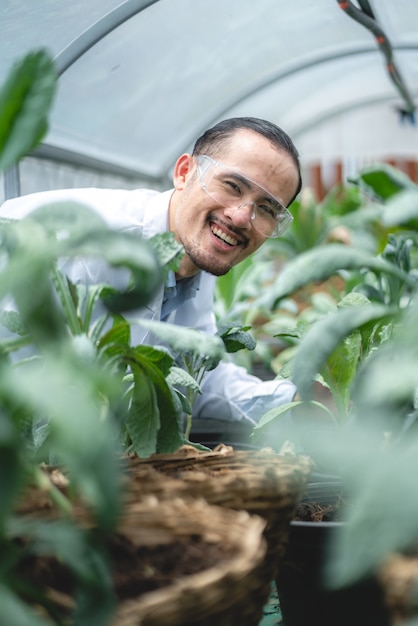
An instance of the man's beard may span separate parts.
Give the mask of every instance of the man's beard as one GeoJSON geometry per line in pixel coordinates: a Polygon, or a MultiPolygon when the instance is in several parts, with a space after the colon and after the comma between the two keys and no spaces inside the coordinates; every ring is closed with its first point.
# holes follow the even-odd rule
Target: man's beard
{"type": "Polygon", "coordinates": [[[198,246],[193,245],[189,247],[188,244],[184,245],[185,253],[189,257],[196,267],[203,271],[204,271],[216,276],[221,276],[227,273],[231,269],[232,265],[228,263],[223,262],[216,258],[204,253],[198,246]]]}

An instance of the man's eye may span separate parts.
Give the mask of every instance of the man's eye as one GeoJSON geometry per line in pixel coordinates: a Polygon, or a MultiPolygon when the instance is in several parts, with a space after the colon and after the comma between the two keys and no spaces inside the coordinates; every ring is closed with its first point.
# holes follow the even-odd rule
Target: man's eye
{"type": "Polygon", "coordinates": [[[224,183],[224,186],[228,192],[238,196],[241,194],[241,190],[238,184],[231,180],[224,180],[223,185],[224,183]]]}
{"type": "Polygon", "coordinates": [[[262,216],[277,218],[277,213],[273,206],[268,204],[259,204],[258,203],[257,208],[262,216]]]}

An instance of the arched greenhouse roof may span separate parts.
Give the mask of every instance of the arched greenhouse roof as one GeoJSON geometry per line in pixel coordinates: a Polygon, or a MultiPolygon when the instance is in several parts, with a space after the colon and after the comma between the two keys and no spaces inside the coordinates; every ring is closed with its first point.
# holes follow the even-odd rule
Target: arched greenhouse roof
{"type": "Polygon", "coordinates": [[[4,79],[13,62],[27,52],[44,46],[52,52],[60,75],[58,91],[50,119],[50,130],[36,154],[40,159],[65,163],[163,187],[169,184],[170,171],[178,155],[190,149],[195,138],[210,125],[225,117],[244,115],[264,117],[283,127],[293,138],[300,151],[303,166],[323,158],[345,159],[388,158],[400,155],[416,162],[418,151],[418,133],[415,121],[415,104],[418,94],[418,13],[416,0],[290,0],[82,0],[1,0],[0,81],[4,79]]]}

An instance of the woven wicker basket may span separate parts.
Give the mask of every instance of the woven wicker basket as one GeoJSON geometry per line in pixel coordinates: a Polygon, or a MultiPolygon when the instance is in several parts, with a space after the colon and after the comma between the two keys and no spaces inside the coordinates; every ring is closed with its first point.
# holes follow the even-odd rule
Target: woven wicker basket
{"type": "Polygon", "coordinates": [[[168,499],[176,495],[198,497],[204,498],[207,502],[236,510],[242,510],[261,516],[266,522],[265,534],[268,550],[261,574],[269,581],[275,578],[287,541],[291,522],[298,503],[305,490],[307,479],[312,467],[311,461],[306,457],[294,455],[280,455],[270,450],[235,450],[228,446],[221,445],[209,452],[200,452],[190,446],[184,446],[174,454],[154,455],[148,459],[141,459],[134,457],[124,460],[127,471],[127,498],[131,501],[136,501],[145,495],[152,493],[163,499],[168,499]]]}
{"type": "Polygon", "coordinates": [[[248,515],[245,511],[237,512],[209,505],[204,501],[186,501],[179,499],[163,502],[152,499],[129,506],[119,530],[137,546],[160,541],[162,550],[166,541],[175,541],[177,537],[194,539],[198,536],[222,546],[229,557],[216,565],[199,573],[178,578],[174,583],[162,589],[144,594],[141,598],[127,600],[121,603],[111,626],[214,626],[230,626],[235,623],[255,626],[260,622],[270,589],[258,577],[258,568],[265,555],[266,546],[263,536],[264,522],[260,517],[248,515]]]}
{"type": "Polygon", "coordinates": [[[391,554],[378,569],[377,577],[384,591],[385,602],[389,612],[391,623],[394,626],[399,626],[412,618],[416,618],[418,614],[418,608],[416,595],[418,584],[418,556],[407,556],[400,554],[391,554]]]}
{"type": "MultiPolygon", "coordinates": [[[[236,623],[257,626],[263,615],[263,609],[270,592],[270,585],[259,576],[260,564],[264,561],[266,550],[264,535],[265,522],[261,517],[212,505],[201,499],[173,497],[162,501],[154,496],[143,496],[138,503],[126,500],[118,525],[108,541],[115,591],[119,599],[116,612],[109,626],[214,626],[229,626],[236,623]],[[197,570],[190,574],[180,569],[174,579],[154,590],[143,590],[143,577],[127,564],[125,554],[132,555],[137,553],[141,564],[144,549],[156,549],[160,569],[163,561],[163,572],[172,567],[173,561],[172,547],[183,552],[191,548],[195,554],[197,543],[201,545],[197,555],[204,551],[204,562],[201,567],[199,555],[197,570]]],[[[46,492],[31,486],[16,509],[18,515],[47,520],[60,516],[46,492]]],[[[55,590],[49,580],[48,591],[50,599],[56,600],[69,615],[75,607],[71,592],[65,593],[63,589],[55,590]]],[[[76,523],[81,527],[92,527],[93,523],[89,511],[82,506],[76,506],[73,515],[76,523]]],[[[60,471],[46,468],[55,484],[64,478],[60,471]]],[[[153,560],[146,566],[154,569],[153,560]]]]}

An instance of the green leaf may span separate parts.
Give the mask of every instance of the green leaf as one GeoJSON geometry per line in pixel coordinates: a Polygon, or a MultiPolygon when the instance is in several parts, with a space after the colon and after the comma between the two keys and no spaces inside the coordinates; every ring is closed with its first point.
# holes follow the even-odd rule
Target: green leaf
{"type": "Polygon", "coordinates": [[[123,317],[115,316],[112,327],[105,333],[101,337],[97,344],[99,350],[103,350],[106,355],[110,358],[118,355],[123,356],[130,344],[130,325],[123,317]]]}
{"type": "Polygon", "coordinates": [[[218,361],[225,355],[225,348],[222,339],[218,336],[191,329],[168,323],[149,320],[138,320],[138,323],[148,329],[157,337],[170,347],[176,352],[182,354],[186,352],[205,357],[209,360],[218,361]]]}
{"type": "MultiPolygon", "coordinates": [[[[344,447],[339,455],[351,461],[350,470],[358,486],[355,500],[348,509],[347,521],[334,536],[329,548],[334,557],[328,561],[326,574],[328,584],[334,588],[353,583],[375,572],[389,555],[408,551],[416,545],[416,521],[418,514],[418,499],[412,496],[416,492],[417,458],[416,444],[407,449],[403,445],[387,454],[378,454],[369,447],[365,451],[368,463],[352,463],[353,448],[344,447]]],[[[364,433],[362,428],[358,433],[360,443],[364,438],[364,433]]]]}
{"type": "Polygon", "coordinates": [[[175,386],[179,386],[189,388],[193,391],[198,393],[201,392],[201,388],[193,376],[184,370],[178,367],[174,366],[171,367],[169,375],[167,377],[167,381],[170,385],[175,386]]]}
{"type": "Polygon", "coordinates": [[[111,285],[108,290],[102,290],[101,298],[107,308],[114,313],[119,313],[139,308],[147,304],[155,295],[162,284],[162,272],[157,259],[147,241],[141,239],[133,233],[107,230],[86,232],[77,242],[69,241],[68,250],[62,252],[66,256],[90,256],[102,258],[113,267],[130,269],[131,281],[124,290],[120,290],[111,285]]]}
{"type": "Polygon", "coordinates": [[[340,342],[329,356],[324,368],[321,371],[323,377],[330,389],[341,419],[347,418],[350,403],[351,393],[351,385],[355,377],[362,351],[362,337],[360,332],[356,330],[340,342]]]}
{"type": "Polygon", "coordinates": [[[0,171],[12,166],[31,151],[42,139],[46,133],[48,127],[47,118],[55,93],[57,78],[57,73],[50,54],[45,50],[41,50],[27,54],[12,67],[5,82],[0,90],[0,171]]]}
{"type": "Polygon", "coordinates": [[[254,428],[251,436],[255,442],[264,432],[268,430],[271,425],[276,422],[285,415],[292,409],[305,403],[302,401],[295,401],[279,406],[275,407],[264,414],[260,419],[258,423],[254,428]]]}
{"type": "Polygon", "coordinates": [[[161,413],[161,427],[158,433],[157,451],[161,453],[169,453],[178,449],[183,443],[183,406],[178,395],[170,390],[167,385],[167,390],[171,392],[169,397],[165,388],[165,381],[163,388],[159,389],[159,401],[161,413]]]}
{"type": "Polygon", "coordinates": [[[126,427],[132,442],[132,446],[136,454],[140,457],[146,458],[157,451],[157,433],[161,426],[159,406],[158,405],[156,389],[153,381],[146,370],[137,363],[131,365],[134,378],[134,384],[132,400],[127,418],[126,427]]]}
{"type": "Polygon", "coordinates": [[[44,228],[49,234],[54,236],[59,235],[60,238],[65,238],[64,246],[78,236],[84,237],[86,232],[90,232],[108,230],[105,220],[93,209],[89,206],[77,201],[69,200],[64,200],[57,202],[47,203],[33,210],[28,216],[24,218],[27,221],[35,221],[44,228]]]}
{"type": "Polygon", "coordinates": [[[2,584],[0,584],[0,601],[2,622],[6,625],[21,626],[52,626],[52,622],[41,617],[39,613],[35,613],[30,607],[13,593],[9,588],[2,584]]]}
{"type": "Polygon", "coordinates": [[[221,276],[216,279],[216,300],[218,304],[222,303],[222,311],[221,318],[228,316],[235,310],[238,303],[245,301],[249,297],[258,295],[260,282],[265,279],[266,273],[267,263],[258,259],[254,262],[255,257],[249,257],[229,270],[225,275],[221,276]]]}
{"type": "Polygon", "coordinates": [[[317,407],[324,411],[331,419],[332,421],[336,421],[331,411],[323,404],[317,401],[295,401],[275,407],[263,415],[256,426],[254,428],[251,437],[256,442],[264,433],[268,432],[272,425],[273,425],[282,418],[290,411],[295,408],[300,406],[309,407],[317,407]]]}
{"type": "Polygon", "coordinates": [[[166,452],[172,451],[178,448],[182,442],[181,404],[168,385],[159,363],[172,363],[172,357],[161,351],[157,351],[148,346],[140,346],[131,351],[129,360],[134,376],[133,400],[129,411],[127,425],[134,449],[138,456],[147,457],[157,451],[166,452]],[[152,356],[158,356],[155,361],[148,357],[146,351],[140,348],[148,348],[148,353],[152,356]]]}
{"type": "Polygon", "coordinates": [[[166,348],[159,346],[153,347],[155,346],[144,344],[142,345],[138,345],[131,349],[129,355],[133,355],[133,358],[137,359],[141,359],[141,363],[149,363],[158,368],[158,369],[164,377],[168,375],[174,362],[173,356],[168,351],[166,348]]]}
{"type": "Polygon", "coordinates": [[[18,336],[23,336],[27,335],[27,330],[22,323],[22,319],[20,314],[14,311],[9,311],[3,310],[0,314],[0,324],[6,328],[11,332],[20,335],[18,336]]]}
{"type": "Polygon", "coordinates": [[[394,265],[381,259],[357,249],[338,244],[330,244],[326,246],[312,249],[291,260],[283,269],[271,291],[269,298],[273,300],[272,307],[277,307],[280,300],[309,284],[327,279],[343,270],[357,270],[368,268],[375,272],[395,276],[404,280],[406,284],[415,287],[416,283],[413,279],[394,265]]]}
{"type": "Polygon", "coordinates": [[[246,349],[251,351],[255,349],[256,345],[256,341],[251,333],[243,330],[238,330],[234,331],[230,331],[226,334],[220,335],[225,345],[226,351],[229,353],[234,353],[242,349],[246,349]]]}
{"type": "Polygon", "coordinates": [[[179,269],[184,252],[183,246],[177,242],[172,232],[166,232],[155,235],[148,240],[153,249],[162,268],[164,268],[166,274],[170,271],[176,272],[179,269]]]}
{"type": "Polygon", "coordinates": [[[324,367],[331,354],[348,335],[371,321],[380,320],[397,312],[387,307],[378,305],[369,305],[365,306],[340,309],[336,313],[330,314],[313,324],[304,336],[296,352],[293,369],[293,380],[302,398],[309,399],[312,393],[312,388],[315,377],[324,367]]]}
{"type": "Polygon", "coordinates": [[[363,170],[358,177],[357,181],[364,183],[367,187],[373,191],[376,196],[384,200],[390,198],[401,191],[406,189],[417,188],[407,175],[391,165],[382,163],[370,167],[363,170]]]}
{"type": "Polygon", "coordinates": [[[104,528],[113,524],[118,511],[120,494],[119,473],[114,452],[116,435],[112,421],[103,419],[103,409],[109,403],[121,402],[122,391],[117,383],[98,363],[81,357],[74,352],[73,345],[61,346],[61,352],[44,352],[42,360],[28,362],[18,368],[5,367],[1,370],[0,383],[0,395],[17,408],[25,408],[37,419],[49,420],[50,432],[47,441],[56,461],[62,464],[68,469],[72,482],[97,514],[104,528]]]}
{"type": "Polygon", "coordinates": [[[384,206],[381,219],[384,225],[387,226],[404,225],[412,222],[415,227],[418,219],[418,188],[411,190],[405,190],[400,192],[384,206]]]}
{"type": "Polygon", "coordinates": [[[18,493],[23,484],[24,480],[23,466],[20,452],[21,438],[17,428],[17,424],[13,423],[8,414],[2,411],[0,414],[0,499],[1,503],[0,514],[0,529],[3,529],[4,523],[11,511],[18,493]]]}

